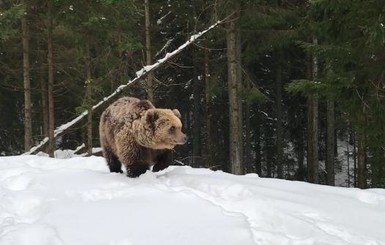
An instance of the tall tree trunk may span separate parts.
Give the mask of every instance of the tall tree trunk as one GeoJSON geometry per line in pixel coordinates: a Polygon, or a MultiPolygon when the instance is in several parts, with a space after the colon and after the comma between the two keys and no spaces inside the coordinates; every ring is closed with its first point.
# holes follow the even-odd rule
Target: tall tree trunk
{"type": "Polygon", "coordinates": [[[230,136],[230,156],[231,172],[238,175],[243,173],[242,158],[242,154],[241,127],[240,122],[242,121],[241,116],[241,110],[239,94],[240,80],[239,68],[238,63],[239,61],[237,40],[238,40],[237,32],[239,31],[237,27],[237,21],[239,14],[239,4],[235,3],[235,7],[237,13],[235,17],[227,23],[226,37],[227,39],[227,50],[228,72],[228,88],[229,98],[230,136]]]}
{"type": "Polygon", "coordinates": [[[86,48],[86,104],[88,109],[87,120],[87,153],[90,157],[92,155],[92,151],[93,143],[92,145],[93,133],[93,127],[92,120],[93,116],[92,105],[92,73],[90,48],[89,41],[87,41],[86,48]]]}
{"type": "MultiPolygon", "coordinates": [[[[200,82],[201,84],[200,75],[195,68],[194,70],[193,89],[193,116],[194,114],[193,121],[193,158],[194,166],[199,167],[200,165],[202,153],[201,132],[201,125],[202,127],[201,118],[201,95],[200,82]]],[[[194,52],[193,57],[193,61],[194,67],[198,67],[199,65],[197,62],[197,52],[194,52]]]]}
{"type": "MultiPolygon", "coordinates": [[[[47,85],[48,87],[47,80],[47,68],[45,60],[47,58],[46,49],[47,51],[46,43],[40,43],[40,42],[37,44],[38,48],[37,52],[38,54],[38,60],[39,66],[38,79],[40,83],[41,106],[41,117],[42,123],[41,130],[42,138],[44,138],[48,137],[49,127],[48,98],[47,85]]],[[[47,147],[44,147],[42,151],[47,152],[47,147]]]]}
{"type": "MultiPolygon", "coordinates": [[[[209,51],[208,47],[203,49],[204,54],[203,65],[203,74],[205,85],[205,104],[206,126],[206,146],[207,158],[208,166],[210,167],[214,165],[213,149],[214,149],[215,140],[213,139],[214,135],[212,132],[212,122],[213,118],[212,115],[211,102],[212,104],[211,97],[211,87],[210,83],[211,81],[210,77],[209,64],[209,51]]],[[[206,45],[206,47],[208,43],[207,40],[205,40],[206,45]]]]}
{"type": "Polygon", "coordinates": [[[260,176],[262,176],[262,163],[261,144],[261,135],[260,124],[261,126],[260,119],[260,115],[259,106],[256,107],[255,116],[256,120],[255,121],[254,133],[255,157],[255,169],[256,173],[260,176]]]}
{"type": "MultiPolygon", "coordinates": [[[[360,131],[356,133],[357,137],[357,187],[359,188],[367,188],[367,148],[366,137],[365,132],[360,131]]],[[[361,119],[362,122],[366,121],[366,109],[363,105],[361,119]]]]}
{"type": "Polygon", "coordinates": [[[43,125],[42,129],[43,138],[48,137],[49,133],[49,121],[48,102],[48,97],[47,86],[48,86],[45,75],[46,74],[45,69],[47,67],[43,66],[45,67],[41,67],[40,81],[41,91],[41,105],[43,125]]]}
{"type": "Polygon", "coordinates": [[[307,100],[307,181],[309,182],[313,182],[313,177],[312,173],[315,171],[313,169],[315,165],[313,161],[314,159],[313,154],[314,156],[313,147],[313,140],[314,142],[313,133],[313,95],[310,95],[307,100]]]}
{"type": "Polygon", "coordinates": [[[252,172],[251,164],[252,164],[251,144],[251,135],[250,110],[250,103],[248,102],[246,102],[244,106],[244,119],[245,123],[244,138],[244,157],[245,169],[246,173],[252,172]]]}
{"type": "MultiPolygon", "coordinates": [[[[145,44],[146,50],[146,62],[147,66],[152,64],[151,45],[151,36],[150,11],[149,0],[144,0],[145,10],[145,40],[146,46],[145,44]]],[[[146,79],[147,83],[147,97],[150,101],[154,102],[154,96],[153,73],[151,72],[147,75],[146,79]]]]}
{"type": "Polygon", "coordinates": [[[327,155],[326,162],[327,180],[327,184],[333,186],[335,185],[335,163],[334,165],[335,159],[335,115],[334,102],[330,97],[327,101],[327,155]]]}
{"type": "Polygon", "coordinates": [[[304,137],[299,138],[300,141],[296,144],[298,144],[297,156],[298,160],[298,164],[297,177],[296,179],[302,181],[305,179],[306,174],[304,170],[304,166],[305,150],[304,137]]]}
{"type": "Polygon", "coordinates": [[[264,155],[264,159],[266,164],[266,177],[276,177],[274,176],[273,161],[273,157],[275,148],[274,147],[275,142],[274,141],[274,134],[273,129],[269,128],[266,128],[264,132],[264,139],[263,146],[264,144],[262,151],[264,155]]]}
{"type": "Polygon", "coordinates": [[[357,175],[357,142],[357,133],[352,130],[351,134],[353,139],[353,181],[354,187],[356,187],[358,186],[357,175]]]}
{"type": "Polygon", "coordinates": [[[27,19],[28,13],[28,7],[25,0],[21,3],[25,6],[25,11],[21,18],[22,32],[23,57],[23,70],[24,92],[24,146],[26,152],[31,148],[32,144],[32,119],[31,97],[30,74],[29,51],[29,36],[27,19]]]}
{"type": "Polygon", "coordinates": [[[357,187],[360,188],[367,188],[367,173],[366,162],[367,158],[366,153],[366,141],[365,136],[363,133],[359,133],[357,139],[357,187]]]}
{"type": "MultiPolygon", "coordinates": [[[[250,140],[246,140],[245,135],[243,132],[243,108],[245,103],[243,102],[241,96],[240,98],[240,94],[243,90],[244,84],[243,80],[242,61],[242,49],[241,34],[240,29],[236,23],[236,53],[237,61],[236,59],[237,67],[237,72],[238,98],[239,116],[238,121],[239,119],[240,136],[239,134],[240,139],[241,165],[241,169],[242,167],[241,173],[244,173],[245,169],[244,162],[244,150],[245,144],[249,144],[248,147],[250,147],[250,140]]],[[[240,14],[240,3],[238,3],[236,7],[237,11],[237,18],[239,18],[240,14]]],[[[249,111],[247,111],[247,114],[249,114],[249,111]]]]}
{"type": "Polygon", "coordinates": [[[310,102],[311,111],[310,112],[310,119],[309,126],[311,126],[310,129],[308,137],[308,181],[312,183],[318,183],[318,171],[319,167],[318,146],[318,97],[317,95],[313,95],[309,102],[310,102]]]}
{"type": "Polygon", "coordinates": [[[52,38],[53,32],[53,15],[52,11],[53,11],[52,1],[48,0],[48,35],[47,39],[48,51],[47,59],[48,63],[48,100],[49,122],[49,141],[48,152],[50,157],[54,157],[55,144],[54,131],[54,96],[53,92],[54,82],[54,75],[53,52],[53,42],[52,38]]]}
{"type": "MultiPolygon", "coordinates": [[[[319,183],[318,173],[319,169],[318,145],[318,107],[319,101],[317,92],[311,96],[310,103],[310,107],[311,111],[310,118],[311,130],[307,134],[311,134],[309,143],[309,147],[311,150],[312,155],[308,159],[308,178],[309,182],[314,183],[319,183]]],[[[316,56],[317,55],[313,55],[312,62],[312,77],[314,82],[318,76],[318,60],[316,56]]],[[[317,38],[313,37],[313,44],[317,44],[318,42],[317,38]]]]}
{"type": "Polygon", "coordinates": [[[319,180],[318,175],[319,169],[318,144],[318,95],[314,95],[312,102],[313,111],[312,120],[312,125],[313,123],[312,130],[312,140],[313,138],[312,145],[313,157],[312,161],[314,165],[313,166],[311,175],[312,177],[312,183],[319,183],[319,180]]]}
{"type": "Polygon", "coordinates": [[[283,56],[282,51],[279,51],[278,58],[278,65],[276,73],[276,116],[277,120],[276,122],[277,132],[276,130],[277,136],[276,140],[277,154],[277,174],[278,178],[283,178],[283,136],[282,107],[282,68],[283,56]]]}

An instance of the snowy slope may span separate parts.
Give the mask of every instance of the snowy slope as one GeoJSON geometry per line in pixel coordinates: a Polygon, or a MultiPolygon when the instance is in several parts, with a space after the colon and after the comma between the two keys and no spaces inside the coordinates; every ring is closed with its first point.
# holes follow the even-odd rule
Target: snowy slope
{"type": "Polygon", "coordinates": [[[348,244],[367,245],[385,244],[385,189],[362,190],[323,186],[282,180],[260,178],[256,175],[237,176],[205,169],[194,169],[187,167],[171,167],[164,171],[156,174],[149,172],[136,179],[130,179],[120,174],[110,174],[105,166],[104,159],[100,157],[59,159],[35,156],[0,157],[0,245],[7,245],[141,245],[161,244],[174,245],[189,244],[193,245],[260,244],[348,244]]]}

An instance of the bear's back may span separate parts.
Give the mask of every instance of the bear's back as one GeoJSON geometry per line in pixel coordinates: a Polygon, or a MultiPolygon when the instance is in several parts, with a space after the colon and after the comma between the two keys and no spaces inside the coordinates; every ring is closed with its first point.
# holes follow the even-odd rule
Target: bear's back
{"type": "Polygon", "coordinates": [[[129,124],[138,119],[142,116],[145,111],[154,107],[150,101],[146,100],[141,100],[137,98],[131,97],[122,97],[109,106],[106,111],[109,116],[113,122],[129,123],[129,124]]]}

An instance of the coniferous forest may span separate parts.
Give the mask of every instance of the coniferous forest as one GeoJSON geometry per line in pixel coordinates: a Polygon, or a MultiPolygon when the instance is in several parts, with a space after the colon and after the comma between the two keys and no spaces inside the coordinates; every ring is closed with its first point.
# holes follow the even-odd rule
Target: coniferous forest
{"type": "Polygon", "coordinates": [[[314,0],[310,1],[216,0],[140,0],[101,0],[95,1],[51,0],[2,0],[0,4],[0,155],[15,155],[27,152],[45,138],[50,139],[37,151],[43,151],[53,156],[55,149],[75,149],[84,144],[83,153],[92,154],[92,148],[99,147],[98,125],[101,112],[112,102],[122,96],[132,96],[150,100],[158,107],[179,109],[189,142],[175,149],[174,159],[194,167],[205,167],[237,174],[256,173],[261,176],[362,188],[385,187],[385,3],[380,0],[314,0]],[[207,29],[219,21],[218,25],[191,43],[174,57],[167,60],[154,70],[118,92],[101,106],[93,110],[95,105],[137,76],[137,71],[156,62],[182,45],[193,35],[207,29]],[[54,130],[82,114],[88,112],[81,120],[56,135],[54,130]]]}

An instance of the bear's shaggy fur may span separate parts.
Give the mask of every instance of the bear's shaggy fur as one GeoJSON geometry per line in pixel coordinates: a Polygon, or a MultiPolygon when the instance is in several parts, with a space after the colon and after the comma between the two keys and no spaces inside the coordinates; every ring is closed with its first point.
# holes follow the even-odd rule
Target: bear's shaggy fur
{"type": "Polygon", "coordinates": [[[180,120],[180,114],[178,110],[162,109],[155,108],[151,102],[147,100],[141,100],[131,97],[124,97],[119,99],[112,104],[102,113],[99,126],[100,140],[104,156],[111,172],[117,172],[122,173],[122,164],[126,167],[128,177],[137,177],[148,170],[153,164],[153,171],[158,171],[168,167],[170,159],[170,152],[175,146],[186,142],[186,137],[182,130],[182,124],[180,120]]]}

